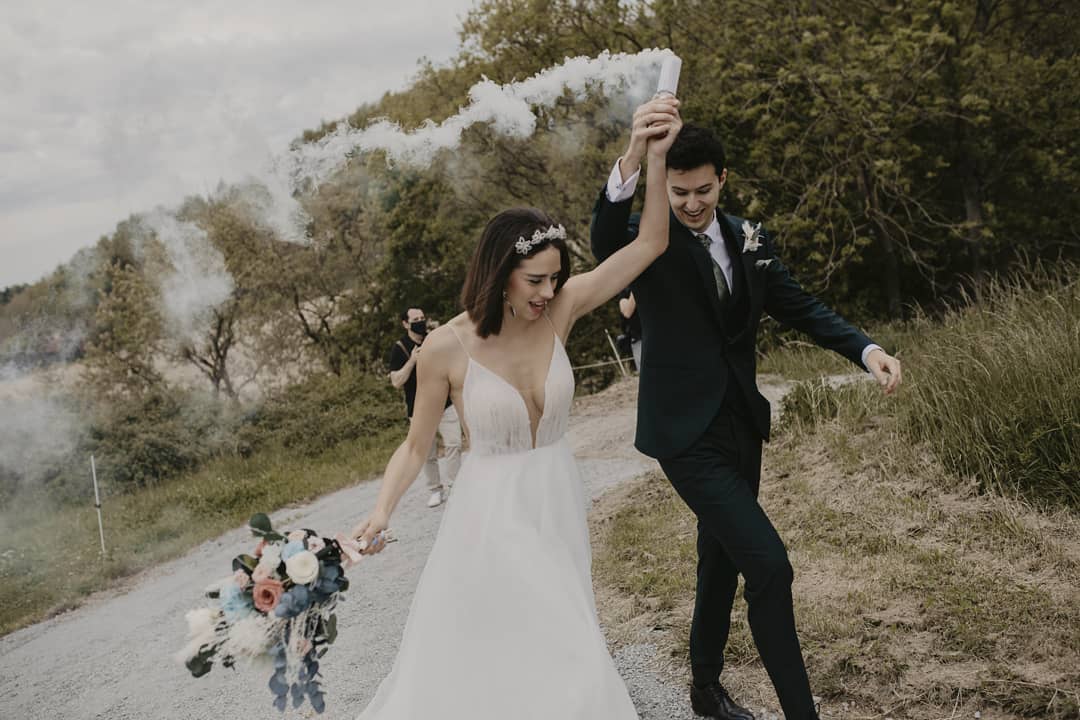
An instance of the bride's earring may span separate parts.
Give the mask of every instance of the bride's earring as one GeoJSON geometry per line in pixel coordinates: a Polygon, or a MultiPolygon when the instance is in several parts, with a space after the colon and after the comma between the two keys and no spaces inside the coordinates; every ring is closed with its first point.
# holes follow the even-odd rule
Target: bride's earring
{"type": "Polygon", "coordinates": [[[513,305],[509,301],[507,293],[504,290],[503,294],[504,300],[510,307],[512,317],[516,317],[516,311],[513,305]]]}

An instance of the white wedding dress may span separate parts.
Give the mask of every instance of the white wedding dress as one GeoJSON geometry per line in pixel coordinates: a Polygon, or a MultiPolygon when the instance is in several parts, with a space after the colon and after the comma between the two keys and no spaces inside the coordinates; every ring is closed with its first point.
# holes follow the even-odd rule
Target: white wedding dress
{"type": "Polygon", "coordinates": [[[470,357],[462,394],[464,420],[472,446],[459,472],[435,542],[415,592],[397,658],[360,720],[632,720],[638,717],[599,628],[591,582],[591,556],[583,484],[565,434],[575,385],[567,353],[556,335],[545,383],[545,399],[534,448],[529,415],[522,395],[505,380],[470,357]]]}

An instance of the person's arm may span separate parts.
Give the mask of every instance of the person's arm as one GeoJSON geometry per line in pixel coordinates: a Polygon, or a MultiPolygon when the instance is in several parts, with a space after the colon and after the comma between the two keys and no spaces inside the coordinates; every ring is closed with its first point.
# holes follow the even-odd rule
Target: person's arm
{"type": "Polygon", "coordinates": [[[669,238],[669,210],[666,189],[666,158],[667,152],[682,126],[675,103],[663,104],[664,101],[654,101],[653,106],[667,108],[662,112],[658,110],[644,117],[651,122],[641,131],[649,138],[645,205],[637,235],[634,240],[615,252],[591,271],[571,277],[565,284],[555,302],[560,313],[567,317],[567,327],[572,326],[577,319],[613,297],[633,280],[667,249],[669,238]]]}
{"type": "Polygon", "coordinates": [[[420,349],[420,346],[416,346],[407,358],[400,347],[395,346],[393,358],[389,375],[390,381],[394,388],[401,389],[408,381],[416,365],[420,349]],[[404,357],[404,362],[400,360],[404,357]]]}
{"type": "Polygon", "coordinates": [[[614,165],[611,173],[595,204],[590,229],[590,242],[594,254],[600,263],[633,240],[636,235],[637,224],[636,219],[631,217],[631,207],[642,161],[648,150],[648,141],[653,131],[650,125],[657,122],[657,116],[666,106],[670,98],[653,99],[635,110],[630,139],[627,149],[614,165]]]}
{"type": "Polygon", "coordinates": [[[763,265],[760,270],[765,273],[766,286],[764,308],[769,315],[784,324],[807,334],[820,346],[834,351],[871,372],[887,394],[891,394],[901,382],[901,370],[899,361],[886,353],[868,337],[815,297],[805,291],[775,254],[771,238],[763,232],[763,265]]]}
{"type": "Polygon", "coordinates": [[[632,292],[625,298],[620,298],[619,305],[620,312],[624,318],[628,319],[632,317],[636,310],[636,301],[632,292]]]}
{"type": "Polygon", "coordinates": [[[449,390],[449,370],[453,347],[447,341],[456,342],[447,329],[446,334],[437,330],[430,334],[425,341],[425,351],[417,362],[417,389],[413,413],[407,437],[393,454],[386,468],[374,508],[367,518],[354,527],[350,536],[362,539],[366,554],[382,550],[382,543],[372,545],[372,539],[389,526],[389,520],[399,501],[418,475],[426,460],[445,408],[449,390]]]}

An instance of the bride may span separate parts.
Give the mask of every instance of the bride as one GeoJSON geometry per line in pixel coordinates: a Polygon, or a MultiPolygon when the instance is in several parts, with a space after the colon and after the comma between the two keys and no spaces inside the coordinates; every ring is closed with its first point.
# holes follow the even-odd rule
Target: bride
{"type": "Polygon", "coordinates": [[[471,450],[461,467],[437,537],[417,586],[396,661],[360,720],[504,720],[509,717],[554,720],[624,720],[638,717],[600,631],[591,584],[591,557],[583,486],[565,434],[575,383],[563,344],[576,320],[617,294],[667,249],[669,213],[666,192],[666,154],[682,125],[674,97],[652,100],[649,112],[636,119],[632,132],[648,145],[646,199],[638,237],[591,271],[571,277],[564,229],[538,209],[504,210],[489,221],[472,256],[462,295],[465,311],[428,335],[418,359],[418,386],[410,433],[388,463],[374,511],[351,531],[369,554],[383,550],[382,535],[396,506],[426,460],[448,393],[469,434],[471,450]]]}

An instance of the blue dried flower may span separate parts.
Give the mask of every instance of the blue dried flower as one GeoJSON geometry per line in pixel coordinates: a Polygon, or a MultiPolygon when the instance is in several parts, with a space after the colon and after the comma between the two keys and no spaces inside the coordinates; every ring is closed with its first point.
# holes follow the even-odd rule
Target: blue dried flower
{"type": "Polygon", "coordinates": [[[286,592],[282,594],[278,603],[274,610],[274,614],[280,618],[292,618],[297,616],[306,610],[311,604],[312,597],[307,587],[303,585],[296,585],[286,592]]]}
{"type": "Polygon", "coordinates": [[[294,555],[305,550],[306,549],[303,541],[291,541],[286,543],[281,552],[281,558],[283,561],[288,559],[294,555]]]}
{"type": "Polygon", "coordinates": [[[224,618],[231,626],[254,612],[250,599],[242,593],[239,587],[230,583],[221,588],[219,600],[224,618]]]}

